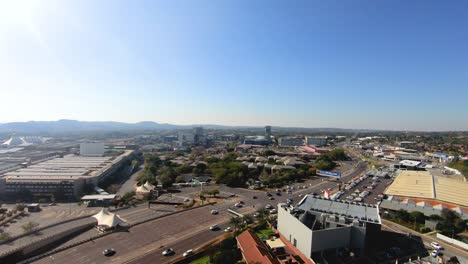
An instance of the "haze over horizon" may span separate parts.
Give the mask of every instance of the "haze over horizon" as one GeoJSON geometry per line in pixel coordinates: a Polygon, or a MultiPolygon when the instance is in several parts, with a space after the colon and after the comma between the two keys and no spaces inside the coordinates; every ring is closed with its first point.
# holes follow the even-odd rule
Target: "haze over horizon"
{"type": "Polygon", "coordinates": [[[238,126],[326,127],[343,128],[433,131],[468,130],[468,31],[467,2],[405,1],[379,2],[369,0],[360,2],[316,1],[298,1],[293,4],[277,1],[169,1],[140,1],[130,4],[126,1],[95,1],[26,0],[0,2],[0,91],[2,97],[0,123],[19,121],[73,119],[85,121],[114,121],[129,122],[150,121],[180,125],[207,124],[238,126]]]}

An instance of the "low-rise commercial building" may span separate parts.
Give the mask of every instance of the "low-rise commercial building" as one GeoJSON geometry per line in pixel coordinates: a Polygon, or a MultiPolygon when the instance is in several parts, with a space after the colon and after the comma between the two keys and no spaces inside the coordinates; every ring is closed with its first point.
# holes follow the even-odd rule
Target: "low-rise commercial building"
{"type": "Polygon", "coordinates": [[[313,259],[313,255],[329,249],[348,248],[357,252],[363,252],[367,245],[371,244],[377,238],[380,231],[381,220],[379,214],[379,210],[377,206],[343,201],[337,201],[306,195],[299,203],[296,207],[288,206],[284,204],[279,204],[278,211],[278,230],[283,237],[293,244],[298,250],[311,259],[313,259]]]}
{"type": "Polygon", "coordinates": [[[441,176],[433,176],[427,171],[401,171],[390,186],[383,192],[389,197],[381,202],[380,207],[386,209],[396,211],[402,209],[409,211],[418,211],[423,213],[427,216],[434,214],[440,215],[444,208],[455,211],[460,214],[463,219],[468,219],[468,200],[467,196],[468,190],[468,183],[464,181],[441,176]]]}
{"type": "Polygon", "coordinates": [[[260,145],[264,146],[272,144],[271,143],[271,139],[267,138],[264,136],[246,136],[244,139],[244,144],[251,145],[260,145]]]}
{"type": "Polygon", "coordinates": [[[279,138],[279,145],[283,147],[299,146],[303,146],[304,144],[304,138],[300,137],[281,137],[283,138],[279,138]]]}
{"type": "Polygon", "coordinates": [[[327,137],[306,137],[306,143],[307,145],[324,146],[327,144],[327,137]]]}
{"type": "Polygon", "coordinates": [[[45,197],[49,196],[62,195],[67,198],[75,198],[80,196],[85,185],[87,184],[94,186],[117,170],[124,162],[130,158],[133,152],[132,150],[126,150],[120,156],[106,157],[86,157],[74,155],[68,155],[61,158],[55,158],[23,168],[3,174],[0,179],[0,189],[8,198],[26,192],[34,196],[45,197]]]}

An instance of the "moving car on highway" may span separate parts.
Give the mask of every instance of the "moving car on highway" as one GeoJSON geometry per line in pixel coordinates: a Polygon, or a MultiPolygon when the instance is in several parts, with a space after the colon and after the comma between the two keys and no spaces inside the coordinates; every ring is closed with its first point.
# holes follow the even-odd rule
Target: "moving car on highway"
{"type": "Polygon", "coordinates": [[[439,250],[443,250],[443,248],[439,243],[435,242],[431,242],[432,249],[433,248],[439,250]]]}
{"type": "Polygon", "coordinates": [[[101,253],[105,256],[109,256],[107,257],[112,256],[117,252],[113,249],[113,248],[109,248],[107,249],[106,249],[101,253]]]}
{"type": "Polygon", "coordinates": [[[169,248],[165,250],[162,252],[163,257],[164,256],[169,256],[175,254],[175,251],[171,248],[169,248]]]}
{"type": "Polygon", "coordinates": [[[193,250],[191,249],[188,250],[183,253],[183,257],[187,257],[193,254],[193,250]]]}

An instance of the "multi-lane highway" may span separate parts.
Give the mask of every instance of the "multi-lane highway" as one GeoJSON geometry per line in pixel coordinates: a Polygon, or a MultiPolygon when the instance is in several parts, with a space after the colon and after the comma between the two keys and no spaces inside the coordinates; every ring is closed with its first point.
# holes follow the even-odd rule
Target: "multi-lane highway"
{"type": "MultiPolygon", "coordinates": [[[[319,193],[325,189],[337,188],[337,182],[318,178],[294,185],[295,191],[290,195],[283,192],[281,196],[274,195],[275,200],[271,200],[263,191],[259,191],[218,186],[222,195],[228,196],[235,193],[235,196],[213,206],[199,208],[158,219],[130,228],[128,232],[122,232],[111,234],[102,238],[65,250],[38,261],[37,263],[121,263],[163,263],[172,261],[188,249],[195,249],[215,238],[223,235],[223,231],[209,231],[209,225],[220,224],[224,228],[232,215],[226,210],[233,207],[234,203],[241,200],[246,204],[239,211],[243,213],[252,213],[268,204],[275,205],[279,202],[284,202],[288,197],[298,201],[302,195],[309,193],[319,193]],[[163,257],[161,252],[168,247],[173,248],[177,253],[171,257],[163,257]],[[117,253],[112,257],[104,257],[101,252],[107,248],[114,248],[117,253]],[[209,212],[214,208],[221,212],[217,215],[213,215],[209,212]]],[[[364,173],[367,167],[365,163],[360,163],[350,172],[344,174],[342,181],[346,181],[364,173]]],[[[182,189],[181,193],[175,195],[175,199],[183,197],[194,197],[199,191],[198,187],[182,189]]]]}

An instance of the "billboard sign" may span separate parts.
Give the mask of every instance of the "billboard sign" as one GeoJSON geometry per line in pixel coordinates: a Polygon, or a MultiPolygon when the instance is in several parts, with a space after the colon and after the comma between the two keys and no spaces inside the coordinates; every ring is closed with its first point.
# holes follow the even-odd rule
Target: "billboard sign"
{"type": "Polygon", "coordinates": [[[334,172],[319,170],[316,171],[317,175],[329,177],[339,178],[341,177],[341,173],[339,172],[334,172]]]}

